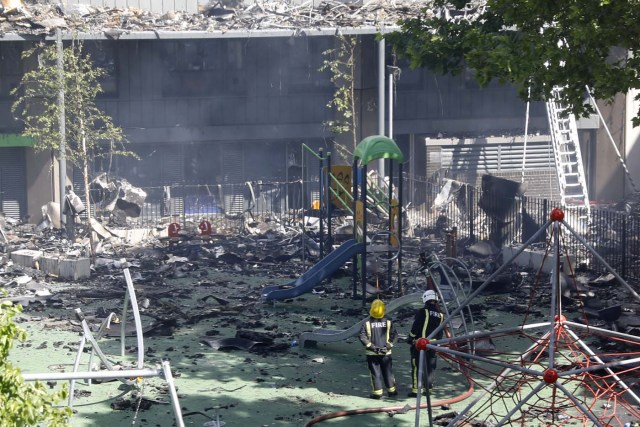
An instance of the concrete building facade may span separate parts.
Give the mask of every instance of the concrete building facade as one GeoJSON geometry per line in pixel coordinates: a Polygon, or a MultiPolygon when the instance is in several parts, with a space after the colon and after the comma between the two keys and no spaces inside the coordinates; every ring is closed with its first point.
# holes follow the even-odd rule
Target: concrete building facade
{"type": "MultiPolygon", "coordinates": [[[[85,46],[96,64],[108,71],[98,103],[125,132],[131,148],[141,159],[116,159],[110,164],[94,163],[94,175],[107,170],[130,181],[133,185],[145,188],[179,184],[208,185],[262,180],[285,181],[294,178],[289,166],[301,164],[301,144],[334,152],[335,141],[344,143],[345,135],[335,137],[325,124],[337,116],[328,106],[335,89],[328,71],[320,71],[326,51],[336,47],[336,31],[267,31],[224,33],[169,32],[120,35],[116,40],[102,34],[83,35],[85,46]]],[[[390,64],[391,52],[381,50],[374,28],[352,31],[359,41],[356,53],[356,110],[359,120],[357,139],[388,130],[390,115],[394,137],[407,157],[405,173],[418,177],[448,176],[474,183],[484,172],[519,179],[526,175],[529,182],[540,181],[530,187],[530,196],[553,197],[552,181],[555,176],[544,102],[529,106],[527,151],[523,140],[527,109],[512,87],[494,84],[480,89],[470,73],[454,77],[436,75],[426,70],[412,70],[403,63],[390,64]],[[392,80],[382,64],[398,66],[401,72],[392,80]],[[390,109],[388,95],[380,106],[381,87],[392,96],[390,109]],[[526,152],[531,161],[522,173],[522,158],[526,152]],[[384,109],[385,124],[380,123],[380,108],[384,109]]],[[[20,59],[20,53],[37,39],[54,42],[54,35],[34,39],[17,34],[0,40],[0,203],[6,214],[39,222],[41,205],[56,198],[57,189],[55,153],[36,153],[20,139],[21,123],[13,118],[10,90],[17,85],[27,66],[20,59]]],[[[594,197],[621,198],[625,196],[623,173],[611,168],[610,148],[601,131],[583,130],[583,144],[594,197]]],[[[614,132],[615,144],[623,145],[625,124],[624,108],[606,110],[611,123],[618,126],[614,132]]],[[[167,9],[176,8],[177,1],[167,3],[167,9]]],[[[196,7],[195,3],[187,1],[184,7],[196,7]]]]}

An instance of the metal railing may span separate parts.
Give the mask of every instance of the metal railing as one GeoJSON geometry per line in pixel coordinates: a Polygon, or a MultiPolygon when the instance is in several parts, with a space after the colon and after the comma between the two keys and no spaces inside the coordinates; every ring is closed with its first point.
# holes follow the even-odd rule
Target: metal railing
{"type": "MultiPolygon", "coordinates": [[[[414,188],[413,194],[403,194],[404,216],[404,233],[419,238],[444,239],[447,231],[456,228],[458,237],[469,241],[486,240],[494,243],[498,247],[521,244],[526,241],[545,223],[553,209],[559,206],[559,202],[523,196],[519,197],[501,198],[467,184],[458,183],[444,196],[443,183],[405,176],[404,189],[414,188]]],[[[300,227],[303,211],[310,209],[313,196],[318,194],[318,181],[303,182],[299,180],[294,182],[250,182],[239,184],[205,185],[170,185],[171,199],[163,199],[164,187],[141,188],[148,193],[140,216],[129,220],[130,225],[141,226],[164,224],[174,221],[180,222],[184,228],[189,225],[197,227],[199,219],[209,219],[215,228],[221,228],[228,232],[241,231],[246,221],[273,221],[286,227],[300,227]]],[[[592,208],[587,218],[584,207],[564,208],[566,223],[577,232],[625,279],[640,278],[640,216],[603,208],[592,208]]],[[[598,272],[604,271],[604,266],[569,232],[563,234],[563,247],[566,252],[575,256],[576,264],[572,269],[583,268],[598,272]]],[[[536,245],[544,251],[546,235],[536,245]]],[[[341,216],[349,218],[350,212],[344,211],[341,216]]]]}

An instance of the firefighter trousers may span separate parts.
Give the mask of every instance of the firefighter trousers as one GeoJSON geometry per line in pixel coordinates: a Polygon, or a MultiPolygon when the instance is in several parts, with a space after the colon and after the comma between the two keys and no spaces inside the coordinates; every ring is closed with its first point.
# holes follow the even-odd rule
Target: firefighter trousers
{"type": "Polygon", "coordinates": [[[373,396],[383,396],[383,385],[387,387],[388,393],[392,394],[392,395],[396,393],[396,383],[392,366],[392,356],[374,355],[367,355],[367,364],[370,372],[371,380],[371,392],[373,396]]]}
{"type": "MultiPolygon", "coordinates": [[[[437,362],[437,356],[435,351],[431,350],[425,350],[425,364],[423,368],[422,385],[423,391],[428,384],[429,389],[432,389],[435,377],[435,373],[437,362]]],[[[411,351],[412,385],[412,393],[418,393],[418,384],[419,362],[420,351],[412,346],[411,351]]]]}

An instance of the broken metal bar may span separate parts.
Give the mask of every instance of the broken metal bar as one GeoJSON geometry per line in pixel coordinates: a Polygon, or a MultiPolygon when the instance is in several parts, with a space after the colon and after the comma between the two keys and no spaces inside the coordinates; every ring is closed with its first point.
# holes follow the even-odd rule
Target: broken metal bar
{"type": "MultiPolygon", "coordinates": [[[[80,308],[76,308],[76,315],[81,322],[81,324],[83,331],[83,338],[89,341],[92,345],[93,349],[99,358],[108,370],[115,370],[113,365],[102,351],[99,346],[87,322],[85,317],[80,308]]],[[[123,381],[127,384],[131,384],[129,382],[123,381]]]]}
{"type": "Polygon", "coordinates": [[[181,407],[180,407],[176,388],[174,382],[169,363],[169,361],[165,360],[162,363],[162,370],[164,378],[167,383],[169,387],[169,391],[171,398],[172,406],[177,423],[179,427],[184,427],[184,423],[182,418],[181,407]]]}
{"type": "MultiPolygon", "coordinates": [[[[138,355],[137,364],[138,368],[142,368],[144,365],[144,352],[143,333],[137,300],[130,273],[128,267],[123,270],[125,278],[128,292],[127,293],[131,301],[131,305],[134,317],[138,349],[138,355]]],[[[123,318],[126,317],[123,313],[123,318]]]]}
{"type": "MultiPolygon", "coordinates": [[[[83,335],[81,339],[74,363],[73,372],[77,372],[79,368],[80,361],[86,342],[86,337],[83,335]]],[[[73,401],[75,389],[75,379],[71,380],[70,381],[68,403],[68,407],[73,407],[73,401]]],[[[91,362],[89,362],[89,372],[91,369],[91,362]]]]}
{"type": "Polygon", "coordinates": [[[168,361],[163,361],[161,368],[153,368],[111,371],[75,372],[22,374],[24,381],[60,381],[86,379],[116,379],[123,380],[133,378],[142,378],[159,377],[164,378],[168,385],[172,402],[174,413],[178,427],[183,427],[185,426],[179,404],[178,397],[168,361]]]}
{"type": "Polygon", "coordinates": [[[23,373],[22,376],[25,381],[57,381],[87,379],[118,379],[123,380],[140,377],[145,378],[149,377],[162,376],[162,369],[157,369],[148,368],[144,369],[124,370],[93,371],[89,372],[70,372],[32,373],[34,374],[23,373]]]}

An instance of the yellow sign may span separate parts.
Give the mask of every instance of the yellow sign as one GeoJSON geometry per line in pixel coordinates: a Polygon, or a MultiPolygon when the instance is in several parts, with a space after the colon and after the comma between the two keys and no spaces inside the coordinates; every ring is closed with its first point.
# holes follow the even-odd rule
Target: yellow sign
{"type": "Polygon", "coordinates": [[[352,191],[352,167],[347,165],[331,165],[331,176],[330,185],[332,190],[330,200],[334,207],[341,209],[345,209],[351,206],[352,195],[348,192],[352,191]]]}
{"type": "Polygon", "coordinates": [[[363,228],[364,224],[364,205],[362,201],[358,200],[355,204],[355,215],[356,239],[359,243],[364,241],[364,232],[363,228]]]}
{"type": "Polygon", "coordinates": [[[390,224],[391,228],[390,231],[391,235],[390,238],[390,242],[393,247],[398,247],[399,243],[397,236],[398,236],[397,229],[398,231],[399,213],[399,203],[397,199],[392,199],[390,205],[391,209],[390,216],[390,224]]]}

